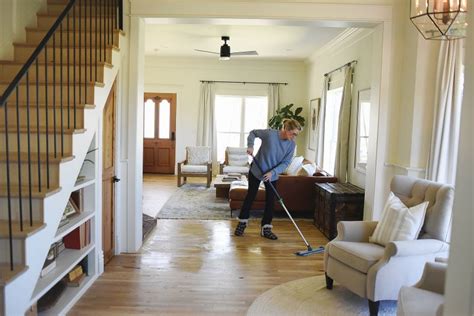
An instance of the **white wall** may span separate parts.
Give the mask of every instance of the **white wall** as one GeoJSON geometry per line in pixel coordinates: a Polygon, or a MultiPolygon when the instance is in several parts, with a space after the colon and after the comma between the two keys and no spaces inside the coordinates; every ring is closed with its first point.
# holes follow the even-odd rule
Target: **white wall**
{"type": "MultiPolygon", "coordinates": [[[[280,104],[285,105],[293,102],[297,106],[307,107],[305,67],[304,62],[270,61],[259,60],[255,61],[235,58],[228,61],[221,61],[212,58],[164,58],[148,56],[145,60],[145,92],[177,93],[176,140],[176,162],[185,159],[185,146],[196,145],[196,139],[198,108],[200,89],[200,80],[244,81],[267,82],[286,82],[289,84],[280,86],[280,104]]],[[[267,85],[231,84],[216,83],[216,89],[235,90],[240,90],[244,89],[248,91],[266,92],[267,85]]],[[[297,138],[298,152],[304,155],[304,144],[305,134],[303,130],[303,134],[297,138]]]]}
{"type": "MultiPolygon", "coordinates": [[[[344,36],[337,38],[312,56],[308,64],[307,83],[308,95],[308,99],[319,98],[322,96],[324,81],[324,74],[345,64],[353,60],[357,61],[354,72],[352,103],[350,137],[349,160],[349,181],[352,183],[361,187],[365,187],[365,173],[354,168],[357,115],[357,109],[358,91],[363,89],[370,88],[371,84],[372,67],[373,61],[372,57],[373,45],[373,29],[361,29],[359,30],[348,30],[348,36],[344,36]]],[[[308,148],[309,138],[308,134],[305,141],[306,156],[315,161],[315,151],[308,148]]],[[[332,173],[332,169],[327,171],[332,173]]]]}
{"type": "Polygon", "coordinates": [[[25,27],[36,27],[36,14],[40,8],[45,8],[46,4],[46,0],[0,0],[0,19],[1,23],[0,32],[0,60],[9,60],[13,59],[13,42],[21,42],[26,40],[26,36],[25,27]]]}

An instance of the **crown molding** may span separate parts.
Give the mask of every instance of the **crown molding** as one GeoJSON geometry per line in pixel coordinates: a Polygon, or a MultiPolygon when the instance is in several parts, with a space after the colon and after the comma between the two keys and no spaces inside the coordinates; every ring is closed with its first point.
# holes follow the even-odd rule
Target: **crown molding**
{"type": "Polygon", "coordinates": [[[316,51],[309,57],[305,61],[305,63],[311,63],[316,62],[318,57],[331,53],[335,53],[341,49],[346,49],[351,46],[363,39],[372,34],[374,30],[373,29],[357,28],[348,28],[342,32],[337,36],[325,45],[316,51]]]}

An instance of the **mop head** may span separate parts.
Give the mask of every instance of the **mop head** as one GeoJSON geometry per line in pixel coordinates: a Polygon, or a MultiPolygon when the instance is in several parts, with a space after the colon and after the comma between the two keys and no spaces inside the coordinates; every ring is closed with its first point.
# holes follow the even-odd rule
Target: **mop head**
{"type": "Polygon", "coordinates": [[[295,255],[300,256],[308,256],[314,254],[323,253],[324,251],[324,247],[322,246],[319,247],[315,249],[310,248],[312,247],[308,247],[308,249],[303,251],[299,251],[295,253],[295,255]]]}

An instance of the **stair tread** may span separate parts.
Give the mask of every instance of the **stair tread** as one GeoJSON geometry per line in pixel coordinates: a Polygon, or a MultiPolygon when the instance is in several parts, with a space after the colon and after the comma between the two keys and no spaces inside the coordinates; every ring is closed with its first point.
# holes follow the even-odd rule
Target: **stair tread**
{"type": "Polygon", "coordinates": [[[22,265],[17,265],[19,264],[14,265],[14,270],[10,270],[10,265],[7,263],[0,263],[0,286],[5,286],[23,273],[28,270],[28,266],[22,265]]]}
{"type": "MultiPolygon", "coordinates": [[[[46,163],[46,158],[48,155],[48,160],[50,163],[59,162],[59,163],[66,162],[73,160],[76,157],[73,155],[69,155],[62,157],[58,156],[54,158],[54,154],[45,155],[47,154],[45,153],[40,153],[40,160],[42,163],[46,163]]],[[[9,156],[9,160],[10,162],[14,162],[18,161],[18,154],[17,152],[13,152],[8,155],[9,156]]],[[[37,152],[31,152],[30,155],[30,161],[34,163],[38,162],[38,156],[37,152]]],[[[20,153],[20,161],[23,162],[28,162],[28,153],[20,153]]],[[[0,162],[6,162],[7,155],[3,152],[1,152],[0,155],[0,162]]]]}
{"type": "MultiPolygon", "coordinates": [[[[41,191],[39,191],[39,187],[37,186],[32,186],[32,195],[31,193],[32,198],[45,198],[58,192],[61,191],[61,187],[50,188],[48,189],[47,190],[46,185],[43,185],[41,191]]],[[[18,186],[12,186],[10,190],[10,196],[13,197],[19,197],[19,191],[18,186]]],[[[7,185],[0,185],[0,197],[8,197],[7,185]]],[[[22,196],[23,198],[27,198],[29,195],[29,187],[27,186],[22,186],[21,188],[22,196]]]]}
{"type": "MultiPolygon", "coordinates": [[[[12,221],[12,237],[17,239],[21,238],[25,238],[29,236],[46,227],[46,224],[39,222],[33,222],[33,224],[31,227],[29,221],[23,221],[23,230],[21,230],[20,221],[16,221],[12,221]]],[[[0,220],[0,238],[9,238],[9,220],[0,220]]]]}
{"type": "MultiPolygon", "coordinates": [[[[80,128],[72,129],[74,128],[60,130],[59,124],[56,128],[56,134],[60,134],[61,132],[65,134],[78,134],[83,133],[87,130],[85,129],[78,129],[80,128]]],[[[27,133],[28,131],[31,133],[36,133],[39,129],[35,126],[29,126],[29,131],[27,127],[20,127],[19,129],[20,133],[27,133]]],[[[44,127],[40,127],[39,130],[40,133],[46,133],[46,131],[50,134],[54,134],[54,127],[50,127],[48,128],[44,127]]],[[[15,133],[18,131],[16,126],[12,127],[11,126],[8,130],[9,133],[15,133]]],[[[0,125],[0,133],[5,133],[4,126],[6,125],[0,125]]]]}
{"type": "MultiPolygon", "coordinates": [[[[96,105],[92,104],[76,104],[76,109],[94,109],[96,105]]],[[[29,107],[34,111],[37,105],[36,102],[32,101],[31,103],[30,101],[29,107]]],[[[18,106],[22,108],[24,108],[28,107],[28,104],[24,102],[19,102],[18,106]]],[[[9,108],[13,108],[17,107],[15,102],[11,102],[8,104],[9,108]]],[[[47,104],[43,103],[39,103],[38,106],[44,110],[43,108],[45,108],[47,104]]],[[[48,108],[52,109],[54,108],[53,104],[48,104],[48,108]]],[[[60,110],[61,106],[57,104],[56,105],[56,110],[60,110]]],[[[67,110],[68,105],[63,105],[63,109],[64,108],[67,110]]],[[[73,108],[74,104],[72,104],[68,107],[73,108]]],[[[64,101],[68,101],[66,100],[68,99],[63,97],[64,101]]]]}

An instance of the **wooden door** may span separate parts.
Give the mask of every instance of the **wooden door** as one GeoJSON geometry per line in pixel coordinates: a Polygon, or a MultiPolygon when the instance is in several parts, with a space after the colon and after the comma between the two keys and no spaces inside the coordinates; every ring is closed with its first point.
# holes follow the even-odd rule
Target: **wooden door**
{"type": "Polygon", "coordinates": [[[114,241],[115,237],[114,228],[115,222],[114,217],[115,211],[115,207],[114,203],[115,199],[115,184],[118,180],[115,176],[115,168],[114,164],[115,160],[115,84],[114,84],[108,97],[103,114],[103,139],[102,146],[103,150],[102,189],[102,246],[104,257],[104,263],[107,264],[114,255],[114,241]]]}
{"type": "Polygon", "coordinates": [[[145,93],[144,106],[144,137],[143,160],[143,172],[148,173],[174,174],[175,166],[176,111],[176,94],[168,93],[145,93]]]}

